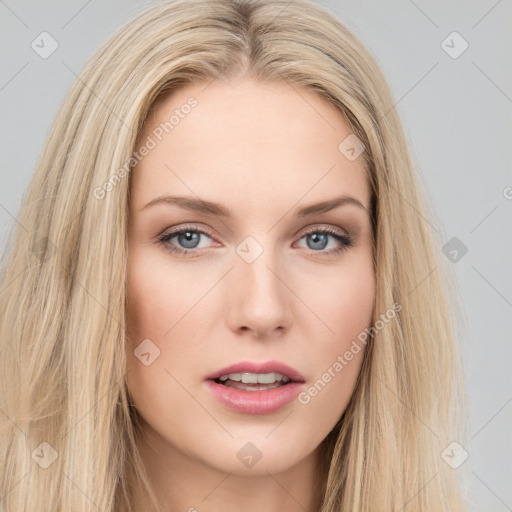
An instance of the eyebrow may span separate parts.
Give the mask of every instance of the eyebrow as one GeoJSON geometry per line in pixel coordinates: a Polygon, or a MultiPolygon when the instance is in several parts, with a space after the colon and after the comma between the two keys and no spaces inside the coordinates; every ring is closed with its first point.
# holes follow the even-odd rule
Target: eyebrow
{"type": "MultiPolygon", "coordinates": [[[[166,195],[154,198],[140,210],[144,210],[149,207],[159,204],[165,204],[174,205],[190,211],[224,217],[232,217],[231,211],[224,206],[222,204],[197,198],[184,196],[172,196],[166,195]]],[[[324,201],[315,203],[296,209],[294,213],[296,217],[304,217],[327,212],[334,209],[342,206],[351,204],[369,213],[369,210],[357,199],[349,196],[343,195],[324,201]]]]}

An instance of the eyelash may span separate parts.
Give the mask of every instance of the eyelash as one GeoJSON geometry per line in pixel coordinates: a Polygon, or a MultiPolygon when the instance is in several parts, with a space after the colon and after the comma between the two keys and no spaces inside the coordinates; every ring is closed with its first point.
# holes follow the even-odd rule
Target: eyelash
{"type": "MultiPolygon", "coordinates": [[[[302,234],[300,240],[305,237],[312,234],[318,233],[331,235],[341,243],[340,247],[326,251],[322,250],[309,250],[309,254],[315,256],[320,255],[320,257],[333,257],[353,246],[353,240],[350,236],[343,234],[338,231],[331,228],[316,228],[308,231],[302,234]]],[[[168,244],[169,240],[177,235],[187,232],[193,232],[204,235],[212,239],[213,239],[212,235],[206,231],[198,229],[192,226],[184,226],[184,227],[163,235],[157,238],[158,243],[162,245],[164,249],[172,253],[185,256],[194,255],[190,253],[200,253],[201,249],[187,249],[179,248],[173,245],[168,244]]]]}

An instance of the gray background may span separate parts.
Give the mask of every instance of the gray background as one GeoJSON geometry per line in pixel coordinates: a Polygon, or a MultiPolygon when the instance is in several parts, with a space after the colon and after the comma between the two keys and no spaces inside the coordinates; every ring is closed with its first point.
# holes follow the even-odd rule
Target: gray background
{"type": "MultiPolygon", "coordinates": [[[[465,310],[467,326],[463,334],[462,347],[470,394],[470,434],[469,457],[464,464],[469,473],[468,493],[476,511],[512,511],[512,378],[511,366],[512,290],[510,267],[512,260],[512,233],[510,229],[512,206],[512,176],[510,172],[512,120],[512,69],[510,58],[512,43],[512,3],[506,0],[453,1],[399,0],[394,2],[322,0],[321,4],[329,8],[363,41],[380,64],[391,87],[423,182],[440,217],[446,241],[456,236],[469,250],[454,265],[465,310]],[[458,31],[470,47],[457,58],[449,57],[441,44],[454,31],[458,31]]],[[[7,231],[14,226],[18,207],[57,109],[85,62],[104,41],[142,8],[152,2],[137,0],[86,1],[82,0],[45,2],[0,0],[0,105],[1,133],[0,242],[3,248],[7,231]],[[49,58],[43,59],[32,49],[31,44],[42,31],[48,31],[60,46],[49,58]]],[[[457,51],[462,45],[449,37],[446,42],[457,51]]]]}

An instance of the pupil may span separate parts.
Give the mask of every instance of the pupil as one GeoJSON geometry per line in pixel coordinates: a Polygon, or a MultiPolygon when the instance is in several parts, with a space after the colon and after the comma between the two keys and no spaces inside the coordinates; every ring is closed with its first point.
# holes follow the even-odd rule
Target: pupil
{"type": "Polygon", "coordinates": [[[186,232],[179,234],[179,239],[180,243],[184,245],[187,248],[195,248],[198,242],[199,236],[200,234],[198,233],[186,231],[186,232]]]}
{"type": "Polygon", "coordinates": [[[314,246],[312,247],[308,244],[309,247],[313,249],[323,249],[326,247],[327,243],[327,239],[328,235],[325,233],[316,233],[309,235],[310,239],[314,241],[313,242],[314,246]]]}

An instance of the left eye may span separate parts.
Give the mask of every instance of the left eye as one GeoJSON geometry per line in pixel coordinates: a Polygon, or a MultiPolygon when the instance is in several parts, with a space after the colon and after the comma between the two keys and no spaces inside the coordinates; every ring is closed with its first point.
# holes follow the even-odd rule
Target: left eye
{"type": "Polygon", "coordinates": [[[333,233],[329,231],[320,230],[316,230],[308,233],[303,236],[300,240],[305,239],[312,243],[306,248],[314,250],[321,250],[326,249],[329,244],[329,238],[339,241],[343,239],[342,235],[338,235],[337,233],[333,233]]]}
{"type": "MultiPolygon", "coordinates": [[[[323,255],[329,255],[337,253],[353,245],[351,237],[335,230],[328,228],[318,228],[303,234],[299,240],[306,239],[307,247],[311,252],[311,254],[320,253],[323,255]],[[329,250],[325,250],[329,244],[329,238],[334,239],[339,243],[338,247],[330,248],[329,250]]],[[[199,247],[201,236],[212,239],[210,235],[204,231],[193,228],[183,228],[161,236],[158,240],[167,250],[174,253],[187,255],[196,252],[196,250],[206,248],[204,247],[199,247]],[[177,239],[178,246],[171,241],[177,239]]]]}
{"type": "Polygon", "coordinates": [[[197,249],[199,240],[203,236],[210,238],[208,234],[202,231],[196,230],[187,229],[183,229],[163,236],[160,240],[162,243],[171,242],[172,239],[177,238],[178,242],[184,245],[184,249],[188,250],[197,249]]]}

